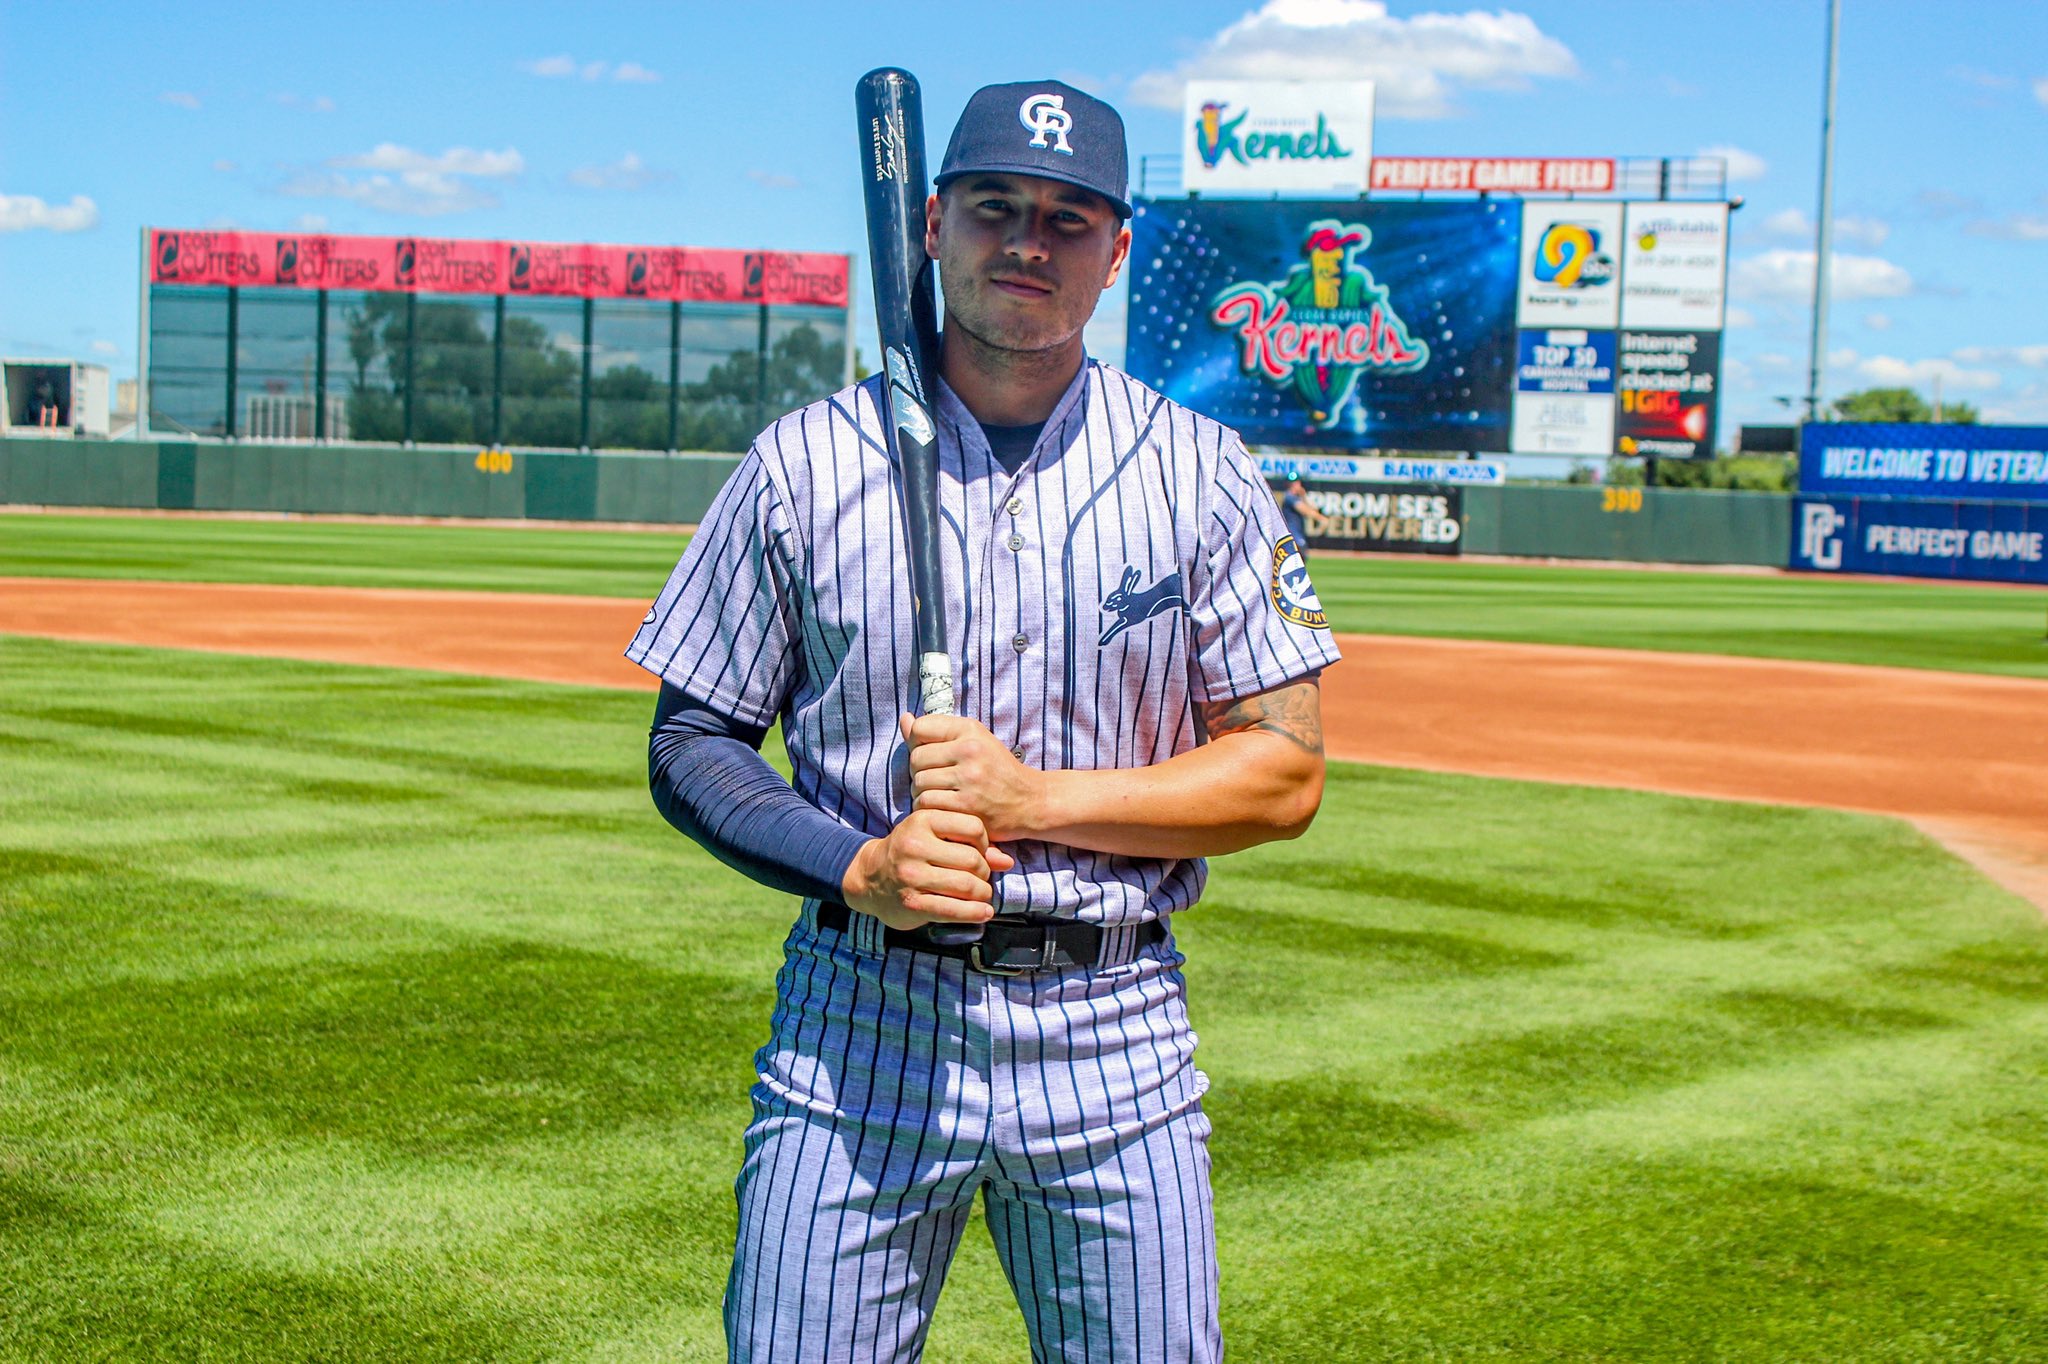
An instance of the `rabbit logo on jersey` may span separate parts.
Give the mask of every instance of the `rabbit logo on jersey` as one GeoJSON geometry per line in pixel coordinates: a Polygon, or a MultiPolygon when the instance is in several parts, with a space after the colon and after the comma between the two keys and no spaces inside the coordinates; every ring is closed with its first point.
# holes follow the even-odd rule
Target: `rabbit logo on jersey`
{"type": "Polygon", "coordinates": [[[1292,535],[1283,535],[1275,546],[1273,557],[1271,597],[1278,612],[1292,623],[1312,629],[1328,629],[1328,620],[1308,573],[1300,548],[1292,535]]]}

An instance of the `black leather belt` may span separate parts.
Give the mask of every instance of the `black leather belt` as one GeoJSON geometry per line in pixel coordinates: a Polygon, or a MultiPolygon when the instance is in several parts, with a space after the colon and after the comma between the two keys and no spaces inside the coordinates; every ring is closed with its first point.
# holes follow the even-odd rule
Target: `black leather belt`
{"type": "MultiPolygon", "coordinates": [[[[990,975],[1015,976],[1037,971],[1094,967],[1100,959],[1103,934],[1100,926],[1072,921],[999,916],[980,925],[929,925],[913,930],[883,929],[884,946],[965,960],[972,970],[990,975]],[[969,941],[949,941],[946,933],[979,927],[981,936],[969,941]]],[[[840,903],[820,902],[816,917],[820,927],[845,934],[851,926],[853,910],[840,903]]],[[[1141,947],[1161,941],[1167,936],[1164,922],[1155,919],[1140,926],[1136,942],[1141,947]]]]}

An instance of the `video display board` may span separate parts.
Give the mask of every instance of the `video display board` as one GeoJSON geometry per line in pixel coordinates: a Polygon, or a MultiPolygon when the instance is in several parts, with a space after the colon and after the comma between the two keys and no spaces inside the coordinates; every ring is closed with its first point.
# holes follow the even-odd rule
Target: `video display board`
{"type": "Polygon", "coordinates": [[[1714,450],[1726,257],[1726,204],[1553,201],[1219,201],[1139,200],[1134,219],[1126,368],[1159,391],[1236,428],[1250,443],[1329,449],[1505,451],[1600,458],[1613,454],[1671,458],[1709,457],[1714,450]]]}
{"type": "Polygon", "coordinates": [[[1223,201],[1139,201],[1135,215],[1126,368],[1170,397],[1236,428],[1250,442],[1340,449],[1497,450],[1508,448],[1509,401],[1516,356],[1514,328],[1520,206],[1505,202],[1223,201]]]}

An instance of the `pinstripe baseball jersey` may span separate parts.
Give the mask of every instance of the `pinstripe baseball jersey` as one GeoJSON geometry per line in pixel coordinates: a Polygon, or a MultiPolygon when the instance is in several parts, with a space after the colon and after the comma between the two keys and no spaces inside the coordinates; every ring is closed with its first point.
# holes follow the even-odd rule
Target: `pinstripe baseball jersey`
{"type": "MultiPolygon", "coordinates": [[[[941,380],[937,384],[943,572],[959,714],[979,719],[1026,764],[1045,770],[1130,768],[1160,763],[1200,742],[1195,706],[1254,694],[1309,675],[1339,658],[1301,557],[1255,465],[1233,432],[1164,398],[1116,369],[1088,361],[1062,397],[1021,469],[1008,474],[994,458],[979,424],[941,380]]],[[[896,715],[916,708],[916,669],[902,520],[873,378],[782,418],[760,436],[718,496],[625,655],[710,707],[750,725],[781,723],[797,792],[850,827],[880,837],[911,810],[911,790],[896,715]]],[[[1132,858],[1027,841],[1008,846],[1018,864],[994,884],[999,912],[1067,916],[1124,929],[1194,903],[1206,879],[1205,861],[1132,858]]]]}

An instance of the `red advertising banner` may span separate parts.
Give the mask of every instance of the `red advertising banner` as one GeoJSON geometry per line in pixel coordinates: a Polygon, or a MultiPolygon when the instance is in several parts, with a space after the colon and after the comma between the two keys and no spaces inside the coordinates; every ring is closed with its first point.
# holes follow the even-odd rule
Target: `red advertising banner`
{"type": "Polygon", "coordinates": [[[1370,190],[1571,193],[1608,193],[1614,188],[1614,161],[1610,158],[1452,158],[1375,156],[1370,169],[1370,190]]]}
{"type": "Polygon", "coordinates": [[[397,237],[376,237],[153,229],[150,233],[150,280],[157,284],[365,290],[445,294],[501,294],[848,307],[850,259],[845,254],[397,237]]]}

